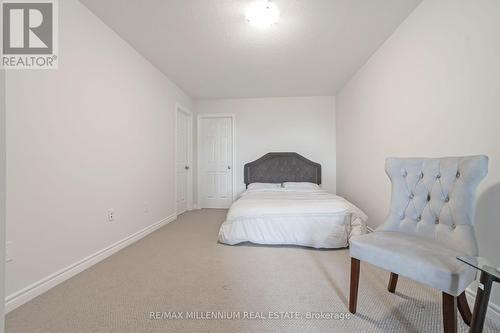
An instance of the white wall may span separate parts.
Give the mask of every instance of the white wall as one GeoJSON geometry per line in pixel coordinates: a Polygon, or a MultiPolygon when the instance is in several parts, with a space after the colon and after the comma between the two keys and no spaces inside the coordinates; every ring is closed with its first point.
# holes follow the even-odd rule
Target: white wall
{"type": "Polygon", "coordinates": [[[59,70],[45,70],[11,71],[7,72],[7,239],[12,242],[13,262],[7,264],[7,295],[15,293],[53,273],[122,239],[141,229],[175,213],[174,192],[174,110],[176,101],[191,108],[192,100],[81,4],[75,0],[59,1],[60,15],[59,43],[60,53],[59,70]],[[106,212],[109,207],[115,209],[115,222],[107,223],[106,212]],[[149,213],[144,213],[144,203],[149,203],[149,213]]]}
{"type": "MultiPolygon", "coordinates": [[[[6,204],[6,169],[6,160],[5,123],[5,114],[5,71],[0,69],[0,300],[4,300],[5,290],[5,224],[6,216],[5,212],[6,204]]],[[[0,333],[4,333],[4,302],[0,302],[0,333]]]]}
{"type": "MultiPolygon", "coordinates": [[[[390,182],[384,172],[384,159],[389,156],[436,156],[486,154],[490,157],[489,175],[480,187],[476,223],[481,255],[500,256],[498,241],[500,230],[499,206],[500,200],[500,83],[500,45],[499,41],[500,23],[500,0],[459,1],[455,0],[426,0],[416,9],[343,89],[337,97],[337,129],[338,193],[350,199],[369,215],[369,224],[373,227],[380,225],[388,212],[390,193],[390,182]]],[[[500,305],[500,289],[496,286],[494,301],[500,305]]]]}
{"type": "Polygon", "coordinates": [[[335,98],[330,96],[314,97],[268,98],[216,100],[201,100],[195,102],[195,110],[196,114],[219,113],[235,113],[235,162],[234,169],[236,182],[235,188],[237,195],[244,190],[243,166],[269,152],[297,152],[305,157],[322,165],[322,186],[335,193],[336,187],[335,134],[335,98]]]}

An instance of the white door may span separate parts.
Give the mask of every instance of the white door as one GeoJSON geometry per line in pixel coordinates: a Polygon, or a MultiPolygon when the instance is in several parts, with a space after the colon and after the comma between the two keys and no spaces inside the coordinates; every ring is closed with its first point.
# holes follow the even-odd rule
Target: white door
{"type": "Polygon", "coordinates": [[[227,208],[232,204],[233,190],[233,173],[232,164],[233,140],[232,136],[233,130],[233,117],[225,116],[219,117],[199,117],[199,145],[200,149],[199,154],[199,179],[200,191],[199,200],[202,208],[227,208]]]}
{"type": "Polygon", "coordinates": [[[181,109],[177,109],[177,116],[176,161],[176,182],[177,214],[181,214],[189,209],[190,204],[191,170],[191,115],[182,111],[181,109]]]}

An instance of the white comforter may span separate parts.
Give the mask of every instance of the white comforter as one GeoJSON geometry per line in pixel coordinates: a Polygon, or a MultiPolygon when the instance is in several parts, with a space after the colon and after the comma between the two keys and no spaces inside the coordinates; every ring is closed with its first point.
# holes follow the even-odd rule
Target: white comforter
{"type": "Polygon", "coordinates": [[[243,193],[240,199],[233,203],[227,215],[226,221],[222,224],[219,233],[219,241],[231,245],[243,242],[249,242],[263,244],[289,244],[321,248],[338,248],[348,246],[349,238],[354,235],[365,233],[367,216],[358,208],[343,198],[322,190],[278,188],[274,189],[260,189],[248,190],[243,193]]]}

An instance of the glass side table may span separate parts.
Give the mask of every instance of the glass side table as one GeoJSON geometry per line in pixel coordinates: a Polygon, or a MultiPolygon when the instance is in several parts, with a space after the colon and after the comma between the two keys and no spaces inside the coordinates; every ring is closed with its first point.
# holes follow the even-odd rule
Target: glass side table
{"type": "Polygon", "coordinates": [[[471,257],[459,256],[457,259],[475,268],[481,272],[480,281],[476,295],[471,324],[469,333],[478,333],[482,332],[488,306],[492,286],[493,282],[500,282],[500,257],[471,257]]]}

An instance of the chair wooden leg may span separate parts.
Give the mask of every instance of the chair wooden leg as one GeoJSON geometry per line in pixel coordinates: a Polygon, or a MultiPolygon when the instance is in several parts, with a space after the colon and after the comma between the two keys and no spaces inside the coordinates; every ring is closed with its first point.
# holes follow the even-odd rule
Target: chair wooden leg
{"type": "Polygon", "coordinates": [[[469,326],[471,325],[472,315],[466,296],[465,291],[459,295],[457,299],[457,303],[458,309],[465,323],[469,326]]]}
{"type": "Polygon", "coordinates": [[[443,323],[444,331],[446,333],[457,333],[457,297],[443,292],[442,296],[443,323]]]}
{"type": "Polygon", "coordinates": [[[388,291],[392,293],[396,292],[395,291],[398,279],[398,274],[392,273],[391,271],[388,287],[388,291]]]}
{"type": "Polygon", "coordinates": [[[355,258],[351,258],[351,265],[350,286],[349,309],[349,310],[352,314],[356,313],[357,301],[358,292],[359,278],[360,266],[360,262],[359,260],[355,258]]]}

